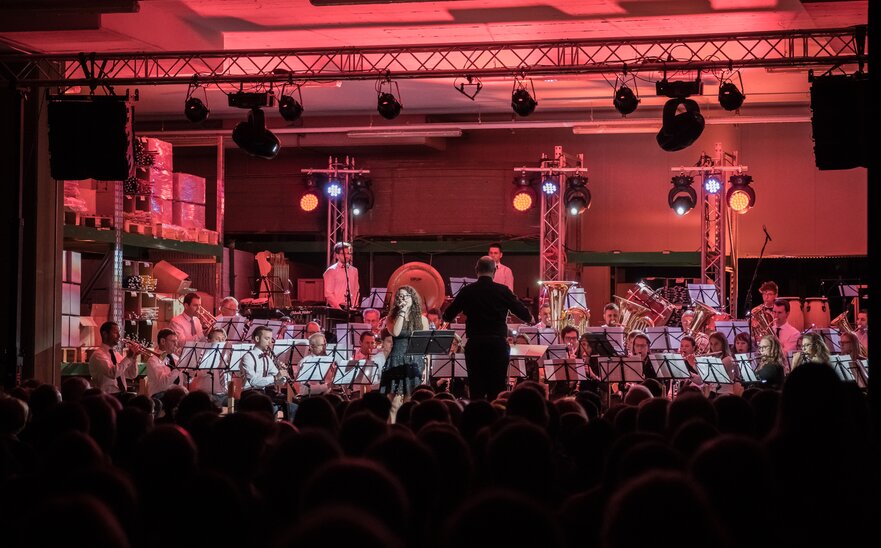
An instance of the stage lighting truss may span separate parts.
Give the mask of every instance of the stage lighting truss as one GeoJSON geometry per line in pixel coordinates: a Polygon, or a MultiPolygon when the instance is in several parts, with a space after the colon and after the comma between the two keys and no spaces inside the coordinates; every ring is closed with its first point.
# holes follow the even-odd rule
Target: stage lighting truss
{"type": "Polygon", "coordinates": [[[729,208],[733,211],[739,214],[744,214],[755,205],[756,196],[754,190],[750,185],[753,180],[751,176],[743,174],[737,174],[730,176],[729,181],[730,185],[726,197],[729,208]]]}
{"type": "Polygon", "coordinates": [[[687,175],[681,174],[672,178],[671,182],[673,187],[668,194],[668,205],[678,216],[682,216],[688,213],[695,207],[697,200],[697,195],[693,185],[693,177],[687,175]]]}
{"type": "Polygon", "coordinates": [[[739,70],[732,72],[723,72],[720,81],[718,96],[718,100],[723,109],[727,111],[735,111],[740,109],[745,99],[741,74],[739,70]],[[733,81],[735,75],[740,83],[740,89],[733,81]]]}
{"type": "Polygon", "coordinates": [[[204,122],[209,117],[210,111],[207,105],[207,94],[206,89],[195,82],[189,85],[185,101],[185,107],[184,112],[185,116],[190,122],[197,123],[204,122]],[[194,96],[197,89],[201,89],[204,100],[194,96]]]}
{"type": "Polygon", "coordinates": [[[319,189],[321,176],[318,174],[310,173],[305,176],[305,184],[306,188],[300,198],[299,204],[302,211],[307,212],[311,212],[315,211],[320,203],[320,196],[319,189]]]}
{"type": "Polygon", "coordinates": [[[571,215],[578,215],[583,213],[591,206],[591,195],[587,185],[588,181],[587,177],[580,174],[576,174],[567,178],[566,184],[567,188],[565,196],[565,203],[566,211],[571,215]]]}
{"type": "Polygon", "coordinates": [[[481,92],[483,85],[480,79],[470,75],[456,78],[453,85],[456,90],[470,100],[474,101],[477,95],[481,92]]]}
{"type": "Polygon", "coordinates": [[[397,82],[393,81],[387,73],[384,77],[377,80],[375,88],[377,93],[377,110],[380,115],[387,120],[391,120],[395,118],[401,113],[403,106],[399,99],[400,93],[397,82]]]}
{"type": "Polygon", "coordinates": [[[515,113],[522,117],[526,117],[533,113],[538,103],[536,97],[533,80],[526,77],[524,73],[514,77],[511,105],[515,113]]]}
{"type": "Polygon", "coordinates": [[[279,113],[286,122],[294,122],[301,118],[304,111],[303,102],[300,84],[289,83],[283,85],[278,99],[278,107],[279,113]],[[292,93],[287,93],[289,87],[292,88],[292,93]],[[299,99],[295,98],[293,94],[295,92],[299,99]]]}
{"type": "Polygon", "coordinates": [[[373,208],[374,202],[374,193],[372,189],[372,181],[363,175],[357,174],[352,177],[350,185],[349,200],[350,210],[353,216],[360,216],[373,208]]]}
{"type": "Polygon", "coordinates": [[[633,72],[628,76],[626,68],[624,74],[620,76],[616,76],[616,81],[614,87],[613,107],[623,116],[633,113],[637,108],[640,101],[638,94],[637,80],[633,72]],[[627,84],[629,81],[632,85],[632,89],[627,84]]]}
{"type": "Polygon", "coordinates": [[[537,202],[537,196],[531,180],[525,171],[514,177],[513,183],[515,187],[512,199],[512,204],[515,210],[519,212],[526,212],[532,209],[537,202]]]}

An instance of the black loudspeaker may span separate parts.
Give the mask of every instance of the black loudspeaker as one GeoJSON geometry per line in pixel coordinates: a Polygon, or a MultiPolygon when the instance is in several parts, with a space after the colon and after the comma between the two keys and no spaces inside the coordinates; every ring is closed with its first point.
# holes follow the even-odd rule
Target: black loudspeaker
{"type": "Polygon", "coordinates": [[[114,181],[129,178],[132,135],[129,123],[129,108],[126,102],[113,98],[96,98],[92,100],[51,100],[48,107],[50,168],[52,177],[58,180],[73,180],[92,179],[114,181]]]}
{"type": "Polygon", "coordinates": [[[868,167],[868,99],[869,83],[866,75],[860,73],[853,75],[842,75],[822,76],[814,78],[811,85],[812,133],[816,167],[821,170],[851,169],[857,167],[868,167]]]}

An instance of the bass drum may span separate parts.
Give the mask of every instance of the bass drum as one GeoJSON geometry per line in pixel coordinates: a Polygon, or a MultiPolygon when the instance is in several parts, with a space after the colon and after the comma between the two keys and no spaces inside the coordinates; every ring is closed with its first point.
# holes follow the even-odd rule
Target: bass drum
{"type": "Polygon", "coordinates": [[[428,264],[420,262],[411,262],[403,265],[393,272],[387,285],[388,293],[387,302],[392,304],[399,288],[408,285],[413,287],[421,297],[423,304],[423,313],[432,308],[440,309],[444,303],[445,295],[445,285],[443,279],[436,269],[428,264]]]}
{"type": "Polygon", "coordinates": [[[805,329],[805,319],[801,299],[800,297],[780,297],[780,299],[788,301],[790,306],[790,310],[788,319],[788,323],[801,332],[805,329]]]}
{"type": "Polygon", "coordinates": [[[806,298],[804,308],[805,328],[809,327],[813,324],[815,328],[829,328],[831,317],[827,297],[817,297],[815,298],[806,298]]]}

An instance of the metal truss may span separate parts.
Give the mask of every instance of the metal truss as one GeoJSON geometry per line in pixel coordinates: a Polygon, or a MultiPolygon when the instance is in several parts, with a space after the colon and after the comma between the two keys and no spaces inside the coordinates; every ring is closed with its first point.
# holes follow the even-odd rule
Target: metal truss
{"type": "Polygon", "coordinates": [[[753,67],[830,66],[865,62],[866,26],[846,28],[673,37],[622,39],[567,40],[538,42],[459,44],[289,50],[241,50],[186,52],[152,52],[8,55],[0,56],[0,78],[21,87],[108,86],[130,86],[193,83],[239,83],[371,79],[382,75],[397,78],[427,78],[635,72],[646,71],[717,70],[753,67]]]}

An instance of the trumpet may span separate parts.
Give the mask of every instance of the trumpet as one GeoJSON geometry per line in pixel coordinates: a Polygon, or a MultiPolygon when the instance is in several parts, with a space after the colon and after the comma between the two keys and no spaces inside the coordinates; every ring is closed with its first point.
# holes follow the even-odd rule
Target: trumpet
{"type": "Polygon", "coordinates": [[[131,349],[135,351],[139,354],[149,354],[157,357],[162,358],[162,353],[152,349],[137,341],[131,339],[125,338],[121,338],[119,342],[122,345],[131,349]]]}

